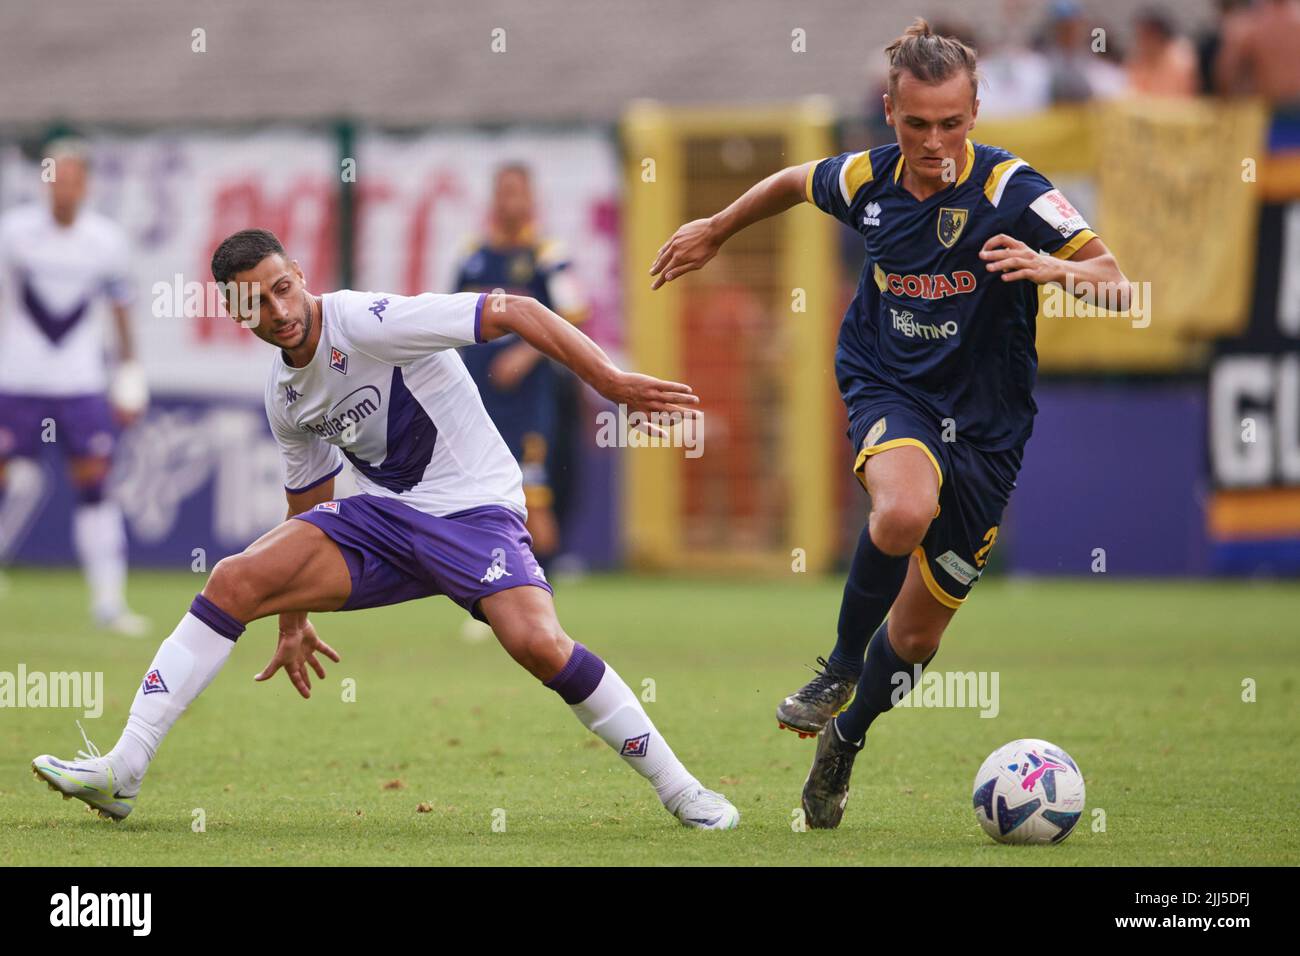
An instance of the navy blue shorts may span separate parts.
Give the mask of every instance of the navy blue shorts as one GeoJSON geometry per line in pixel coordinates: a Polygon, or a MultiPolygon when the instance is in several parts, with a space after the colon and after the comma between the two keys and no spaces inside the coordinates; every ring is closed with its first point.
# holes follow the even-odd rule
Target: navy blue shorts
{"type": "Polygon", "coordinates": [[[856,453],[854,472],[865,487],[865,463],[870,456],[901,446],[917,446],[930,460],[939,478],[939,507],[917,552],[923,577],[928,590],[941,604],[954,609],[961,605],[980,576],[998,534],[998,528],[1021,465],[1023,446],[1001,451],[982,451],[964,442],[954,433],[946,442],[943,423],[905,403],[869,403],[850,410],[849,436],[856,453]]]}
{"type": "Polygon", "coordinates": [[[339,547],[348,566],[352,583],[351,593],[341,610],[353,610],[388,605],[435,595],[446,595],[478,619],[484,621],[476,602],[491,594],[521,585],[533,585],[552,591],[531,550],[531,539],[521,518],[506,507],[486,506],[440,517],[429,515],[393,498],[361,494],[319,504],[312,509],[294,516],[321,529],[339,547]]]}

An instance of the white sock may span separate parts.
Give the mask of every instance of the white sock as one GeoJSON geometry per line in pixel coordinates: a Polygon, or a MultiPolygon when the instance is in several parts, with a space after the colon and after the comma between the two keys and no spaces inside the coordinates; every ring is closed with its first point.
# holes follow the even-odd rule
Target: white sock
{"type": "Polygon", "coordinates": [[[91,592],[92,611],[98,620],[105,621],[116,617],[126,610],[125,593],[126,569],[126,538],[121,512],[115,501],[103,500],[93,504],[79,504],[75,509],[73,521],[74,544],[91,592]]]}
{"type": "MultiPolygon", "coordinates": [[[[217,609],[224,620],[218,619],[198,603],[204,599],[200,596],[172,633],[160,646],[133,701],[127,723],[117,744],[107,756],[119,778],[136,783],[141,781],[165,735],[188,706],[211,683],[230,655],[242,626],[217,609]],[[236,628],[234,638],[228,633],[236,628]]],[[[216,608],[208,601],[206,608],[216,608]]]]}
{"type": "Polygon", "coordinates": [[[564,697],[579,720],[620,755],[625,762],[650,782],[665,806],[687,789],[699,786],[698,780],[686,769],[645,712],[639,700],[614,669],[580,644],[575,644],[574,654],[564,671],[546,684],[564,697]],[[578,702],[572,702],[572,691],[579,693],[589,687],[598,667],[604,668],[595,687],[578,702]]]}

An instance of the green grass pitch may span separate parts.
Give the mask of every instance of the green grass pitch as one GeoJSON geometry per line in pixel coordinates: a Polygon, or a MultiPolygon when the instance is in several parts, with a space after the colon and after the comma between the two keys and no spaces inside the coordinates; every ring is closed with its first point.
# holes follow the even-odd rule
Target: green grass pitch
{"type": "MultiPolygon", "coordinates": [[[[601,575],[558,586],[558,610],[568,632],[604,656],[638,693],[653,680],[652,716],[693,773],[737,803],[743,822],[733,833],[688,832],[666,814],[646,786],[492,641],[472,644],[458,636],[465,614],[442,598],[364,612],[315,616],[318,630],[344,657],[304,702],[280,674],[269,685],[252,682],[275,644],[273,621],[252,624],[217,680],[174,728],[154,764],[132,817],[120,825],[100,820],[32,778],[28,762],[41,752],[71,757],[81,744],[73,709],[0,709],[0,865],[432,864],[1161,865],[1300,864],[1296,747],[1300,726],[1300,590],[1293,584],[987,581],[951,626],[934,668],[1000,672],[1000,714],[987,720],[972,709],[898,709],[878,720],[859,759],[844,824],[834,832],[796,832],[791,823],[814,744],[776,728],[774,706],[809,675],[804,666],[833,643],[840,579],[717,582],[601,575]],[[1003,847],[990,842],[975,822],[970,797],[975,770],[994,747],[1022,735],[1046,738],[1068,749],[1086,774],[1088,808],[1073,836],[1057,847],[1003,847]],[[343,678],[355,680],[356,702],[342,701],[343,678]],[[1242,701],[1245,678],[1256,681],[1256,702],[1242,701]],[[196,808],[205,814],[205,832],[193,830],[196,808]]],[[[132,601],[155,621],[156,633],[141,641],[98,635],[85,626],[83,583],[71,572],[17,570],[0,600],[0,671],[104,671],[104,716],[81,722],[103,751],[113,746],[151,654],[198,589],[199,577],[145,572],[132,577],[132,601]]]]}

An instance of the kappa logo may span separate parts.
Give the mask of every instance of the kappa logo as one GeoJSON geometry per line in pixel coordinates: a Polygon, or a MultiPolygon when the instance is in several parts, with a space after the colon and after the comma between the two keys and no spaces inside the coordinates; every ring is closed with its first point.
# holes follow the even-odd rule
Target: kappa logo
{"type": "Polygon", "coordinates": [[[637,757],[643,758],[647,754],[650,735],[648,732],[639,736],[625,740],[620,751],[620,756],[637,757]]]}
{"type": "Polygon", "coordinates": [[[159,670],[153,669],[145,675],[142,685],[142,690],[144,694],[160,693],[170,693],[159,670]]]}
{"type": "Polygon", "coordinates": [[[285,385],[285,397],[286,405],[291,405],[301,397],[301,393],[297,391],[290,385],[285,385]]]}
{"type": "Polygon", "coordinates": [[[514,576],[506,570],[503,564],[493,563],[487,570],[484,576],[480,579],[480,583],[489,584],[493,583],[504,577],[514,576]]]}
{"type": "Polygon", "coordinates": [[[338,514],[340,510],[340,501],[328,501],[314,505],[313,511],[326,512],[338,514]]]}
{"type": "Polygon", "coordinates": [[[369,306],[368,311],[371,313],[382,323],[383,317],[383,312],[389,303],[390,299],[386,297],[375,301],[369,306]]]}
{"type": "Polygon", "coordinates": [[[864,209],[863,225],[867,226],[880,227],[881,205],[877,202],[871,200],[864,209]]]}
{"type": "Polygon", "coordinates": [[[331,368],[343,374],[347,374],[348,363],[349,355],[336,347],[331,347],[329,364],[331,368]]]}

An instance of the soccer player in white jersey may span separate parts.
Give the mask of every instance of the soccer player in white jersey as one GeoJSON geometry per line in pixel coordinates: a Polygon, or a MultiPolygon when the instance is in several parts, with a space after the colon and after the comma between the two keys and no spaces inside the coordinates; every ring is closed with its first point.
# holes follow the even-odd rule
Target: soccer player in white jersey
{"type": "Polygon", "coordinates": [[[129,314],[128,243],[119,226],[84,205],[89,164],[83,143],[60,139],[48,148],[54,174],[47,203],[23,204],[0,217],[0,559],[13,547],[22,505],[5,491],[9,459],[35,457],[44,443],[52,442],[67,458],[78,501],[73,517],[74,545],[90,589],[93,617],[99,625],[122,634],[137,635],[147,630],[147,622],[130,611],[125,600],[126,540],[121,511],[104,492],[118,430],[139,415],[148,397],[143,375],[133,356],[129,314]],[[106,311],[111,312],[116,330],[117,369],[112,382],[107,365],[106,311]]]}
{"type": "Polygon", "coordinates": [[[550,586],[530,549],[520,469],[490,419],[456,348],[513,334],[573,371],[608,399],[643,412],[690,414],[698,400],[688,386],[619,370],[600,348],[565,320],[529,297],[472,293],[415,296],[343,291],[318,296],[308,293],[302,271],[267,230],[244,230],[226,239],[213,255],[213,277],[227,285],[230,310],[277,350],[265,394],[267,416],[282,453],[289,519],[216,568],[144,675],[119,742],[103,757],[91,746],[74,762],[43,755],[32,763],[38,777],[106,817],[119,820],[129,815],[150,762],[172,724],[219,672],[248,621],[279,614],[279,644],[260,681],[282,668],[303,697],[310,696],[310,670],[325,677],[319,655],[338,662],[338,654],[318,637],[307,612],[366,609],[442,593],[490,626],[509,655],[569,704],[577,718],[648,781],[667,810],[689,828],[731,829],[740,815],[724,797],[705,788],[679,761],[622,678],[597,655],[569,638],[557,620],[550,586]],[[361,493],[335,500],[332,485],[345,463],[351,463],[361,493]]]}

